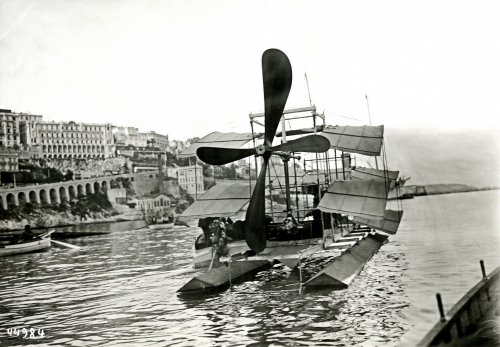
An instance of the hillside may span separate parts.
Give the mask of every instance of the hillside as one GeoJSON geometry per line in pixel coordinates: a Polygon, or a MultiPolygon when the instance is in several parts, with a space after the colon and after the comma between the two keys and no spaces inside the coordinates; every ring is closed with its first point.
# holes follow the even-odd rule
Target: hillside
{"type": "Polygon", "coordinates": [[[121,216],[112,206],[105,195],[99,193],[95,194],[89,194],[81,198],[76,201],[72,201],[66,204],[55,205],[43,204],[41,205],[29,203],[23,206],[19,206],[13,207],[8,210],[0,210],[0,230],[7,230],[22,229],[24,225],[29,224],[34,228],[41,228],[65,225],[71,225],[118,220],[121,216]]]}

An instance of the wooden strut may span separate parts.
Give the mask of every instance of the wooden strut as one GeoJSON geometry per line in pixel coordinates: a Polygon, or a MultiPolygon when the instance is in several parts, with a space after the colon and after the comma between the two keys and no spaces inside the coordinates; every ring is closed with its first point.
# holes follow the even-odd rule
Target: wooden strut
{"type": "Polygon", "coordinates": [[[208,271],[210,271],[212,269],[215,258],[215,256],[217,252],[217,245],[212,245],[212,257],[211,262],[209,266],[208,271]],[[214,249],[215,247],[215,251],[214,249]]]}
{"type": "Polygon", "coordinates": [[[229,270],[228,273],[229,285],[230,290],[232,285],[231,280],[231,256],[232,255],[228,254],[228,266],[229,270]]]}
{"type": "MultiPolygon", "coordinates": [[[[371,116],[370,111],[369,103],[367,93],[365,96],[367,105],[367,109],[368,113],[369,121],[370,126],[372,126],[371,116]]],[[[377,171],[379,169],[378,164],[377,158],[376,155],[374,158],[377,171]]]]}
{"type": "Polygon", "coordinates": [[[298,265],[299,273],[299,294],[302,294],[302,268],[301,257],[299,254],[299,261],[298,265]]]}
{"type": "MultiPolygon", "coordinates": [[[[297,108],[291,109],[287,109],[283,110],[283,114],[299,113],[304,112],[312,111],[314,112],[316,111],[316,107],[314,106],[309,106],[307,107],[297,108]]],[[[265,114],[262,112],[260,113],[250,113],[249,116],[252,120],[253,119],[257,117],[264,117],[265,114]]]]}

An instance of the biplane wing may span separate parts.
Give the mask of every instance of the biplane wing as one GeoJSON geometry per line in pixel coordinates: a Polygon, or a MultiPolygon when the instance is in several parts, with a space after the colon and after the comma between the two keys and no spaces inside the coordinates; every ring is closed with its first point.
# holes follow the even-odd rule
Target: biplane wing
{"type": "Polygon", "coordinates": [[[190,146],[179,153],[178,158],[184,158],[195,157],[197,149],[201,147],[210,147],[233,148],[239,148],[247,143],[252,140],[252,133],[239,133],[233,132],[225,133],[216,131],[209,134],[200,139],[196,142],[190,146]]]}
{"type": "Polygon", "coordinates": [[[329,140],[331,145],[331,148],[350,153],[356,153],[369,156],[380,156],[383,141],[384,127],[383,125],[379,126],[326,126],[321,134],[329,140]]]}
{"type": "Polygon", "coordinates": [[[195,218],[203,218],[209,216],[227,217],[232,216],[240,212],[245,210],[250,198],[255,185],[244,182],[232,181],[234,182],[219,182],[204,193],[179,216],[179,220],[185,220],[195,218]]]}

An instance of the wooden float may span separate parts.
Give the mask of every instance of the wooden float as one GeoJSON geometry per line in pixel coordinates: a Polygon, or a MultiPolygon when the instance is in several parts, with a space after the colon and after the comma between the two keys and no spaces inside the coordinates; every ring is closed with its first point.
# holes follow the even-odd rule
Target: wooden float
{"type": "MultiPolygon", "coordinates": [[[[297,253],[310,248],[316,246],[322,242],[322,238],[315,238],[311,239],[282,241],[268,241],[266,249],[258,254],[270,260],[274,258],[282,258],[285,265],[293,269],[298,263],[298,259],[299,257],[297,253]],[[289,260],[284,258],[289,258],[291,257],[281,257],[284,255],[289,255],[294,254],[294,259],[289,260]]],[[[194,262],[194,268],[205,268],[209,266],[212,256],[212,247],[206,247],[198,250],[193,244],[192,251],[194,262]]],[[[250,251],[250,250],[245,240],[238,240],[236,241],[230,241],[227,245],[230,255],[243,254],[250,251]]]]}
{"type": "Polygon", "coordinates": [[[483,327],[488,324],[496,324],[495,320],[500,313],[500,267],[498,267],[491,273],[487,277],[484,268],[484,264],[481,260],[481,267],[484,278],[480,281],[461,298],[445,315],[443,308],[440,293],[437,294],[437,298],[441,319],[418,344],[418,346],[460,346],[491,345],[491,341],[478,341],[487,338],[486,336],[477,336],[477,332],[483,327]]]}
{"type": "Polygon", "coordinates": [[[344,247],[344,252],[340,254],[335,242],[323,250],[321,245],[313,245],[301,251],[295,251],[285,254],[277,254],[273,251],[269,253],[264,252],[253,256],[242,259],[224,257],[220,259],[222,262],[220,267],[216,267],[195,277],[182,287],[177,292],[210,291],[226,288],[230,285],[269,268],[274,262],[280,262],[293,269],[301,263],[299,259],[336,256],[328,266],[304,284],[305,288],[326,287],[334,289],[345,289],[359,273],[367,262],[386,240],[389,236],[376,233],[372,233],[353,244],[341,241],[337,242],[344,247]]]}
{"type": "Polygon", "coordinates": [[[304,283],[304,288],[327,287],[334,289],[346,289],[363,268],[367,261],[376,253],[383,243],[387,240],[388,236],[376,233],[374,234],[369,234],[364,238],[342,253],[339,257],[335,258],[332,262],[314,276],[304,283]]]}
{"type": "Polygon", "coordinates": [[[250,261],[246,261],[228,262],[219,267],[213,268],[210,270],[195,277],[177,291],[181,293],[206,291],[210,291],[227,288],[231,284],[246,280],[248,277],[253,275],[260,271],[270,268],[271,262],[267,260],[254,260],[250,261]]]}

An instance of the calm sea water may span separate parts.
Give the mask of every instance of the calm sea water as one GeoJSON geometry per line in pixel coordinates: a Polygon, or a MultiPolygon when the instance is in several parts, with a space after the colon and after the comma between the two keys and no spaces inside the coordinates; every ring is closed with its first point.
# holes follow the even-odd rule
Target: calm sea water
{"type": "Polygon", "coordinates": [[[205,297],[182,298],[175,291],[198,272],[191,268],[190,244],[198,232],[197,228],[185,228],[167,231],[133,230],[135,225],[120,224],[120,229],[106,235],[66,240],[83,248],[77,251],[54,247],[48,252],[0,258],[0,347],[33,344],[80,346],[155,346],[266,345],[369,346],[414,345],[439,318],[435,302],[435,292],[441,292],[446,310],[481,278],[479,260],[484,259],[488,273],[500,264],[500,239],[497,209],[500,191],[481,192],[422,197],[404,201],[405,215],[398,234],[391,237],[367,265],[349,289],[341,291],[323,291],[300,294],[297,276],[284,268],[277,267],[261,274],[253,281],[234,286],[228,291],[205,297]],[[7,335],[10,328],[44,329],[46,336],[36,341],[7,335]]]}

